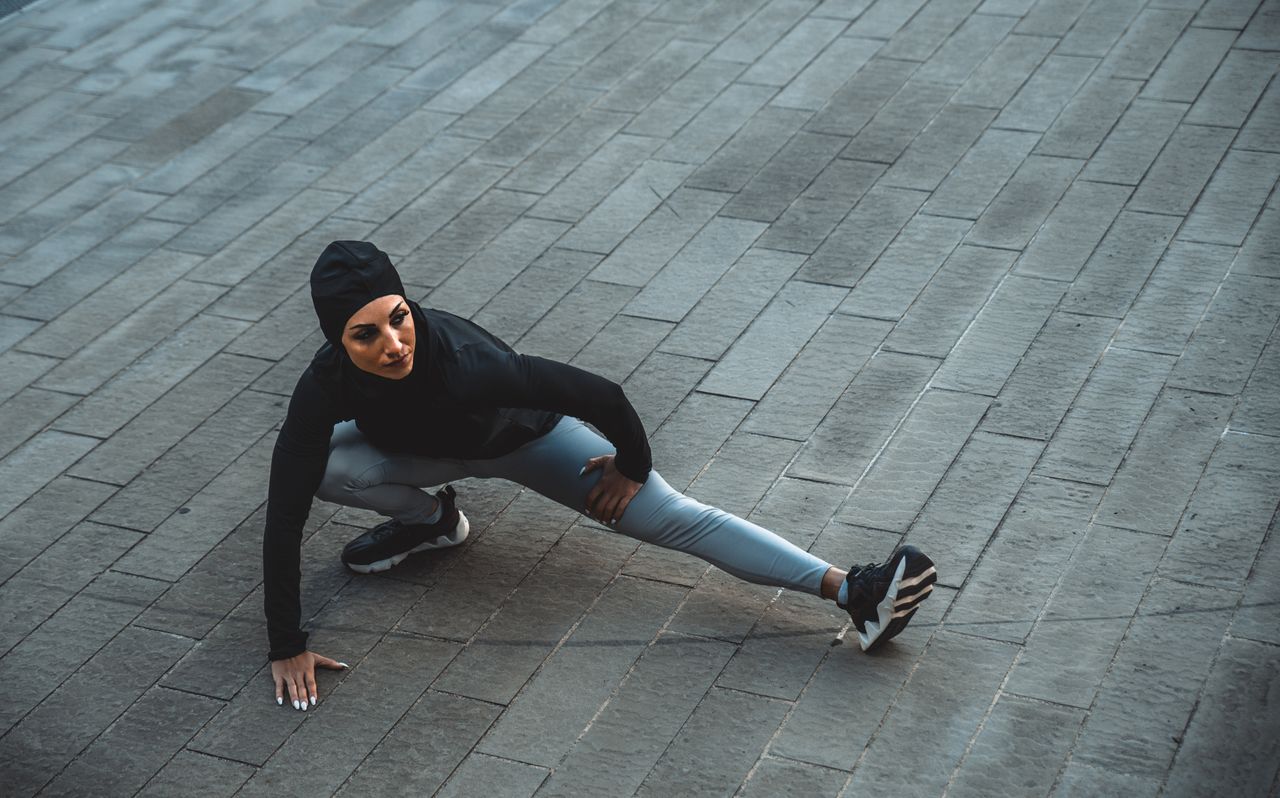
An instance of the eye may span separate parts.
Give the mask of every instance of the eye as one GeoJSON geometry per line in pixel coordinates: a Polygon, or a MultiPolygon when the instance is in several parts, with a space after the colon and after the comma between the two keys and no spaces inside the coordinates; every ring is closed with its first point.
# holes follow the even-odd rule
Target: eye
{"type": "Polygon", "coordinates": [[[392,318],[392,324],[396,326],[400,326],[408,314],[407,312],[403,312],[398,314],[392,318]]]}
{"type": "Polygon", "coordinates": [[[359,341],[367,341],[373,338],[375,334],[374,331],[367,328],[363,328],[355,333],[354,333],[352,337],[359,341]]]}

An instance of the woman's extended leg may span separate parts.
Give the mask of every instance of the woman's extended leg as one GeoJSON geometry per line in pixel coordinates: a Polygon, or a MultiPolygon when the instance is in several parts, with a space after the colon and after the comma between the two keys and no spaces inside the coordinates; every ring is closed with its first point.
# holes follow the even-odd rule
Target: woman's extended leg
{"type": "MultiPolygon", "coordinates": [[[[823,580],[833,566],[756,524],[690,498],[669,486],[655,469],[620,518],[615,530],[644,541],[693,554],[744,580],[823,595],[823,580]]],[[[587,493],[600,477],[599,470],[578,476],[587,459],[615,451],[608,442],[577,419],[566,417],[549,433],[503,457],[488,461],[470,461],[478,476],[500,477],[517,481],[573,509],[583,511],[587,493]]],[[[837,572],[836,589],[844,572],[837,572]]]]}

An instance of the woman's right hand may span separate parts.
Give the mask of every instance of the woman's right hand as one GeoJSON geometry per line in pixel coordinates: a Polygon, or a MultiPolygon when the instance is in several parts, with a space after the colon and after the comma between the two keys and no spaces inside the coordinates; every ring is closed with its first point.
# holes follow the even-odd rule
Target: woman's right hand
{"type": "Polygon", "coordinates": [[[291,658],[272,661],[271,666],[277,704],[283,705],[286,695],[295,708],[303,711],[316,704],[318,697],[315,675],[316,666],[337,670],[348,669],[348,665],[309,651],[305,651],[291,658]]]}

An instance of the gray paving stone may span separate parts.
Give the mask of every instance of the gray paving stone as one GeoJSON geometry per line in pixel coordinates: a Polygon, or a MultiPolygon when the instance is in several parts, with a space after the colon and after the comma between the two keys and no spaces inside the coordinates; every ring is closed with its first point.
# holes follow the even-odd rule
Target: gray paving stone
{"type": "Polygon", "coordinates": [[[1167,578],[1237,591],[1242,589],[1276,508],[1280,473],[1277,440],[1269,436],[1228,433],[1224,436],[1210,458],[1160,567],[1160,574],[1167,578]]]}
{"type": "Polygon", "coordinates": [[[66,477],[58,477],[0,520],[0,531],[6,542],[5,550],[0,555],[0,580],[6,580],[21,569],[83,519],[114,492],[114,487],[66,477]]]}
{"type": "Polygon", "coordinates": [[[753,64],[741,77],[742,82],[778,86],[785,86],[793,79],[845,29],[846,23],[841,21],[808,16],[799,22],[753,64]]]}
{"type": "Polygon", "coordinates": [[[747,251],[702,298],[671,332],[660,347],[662,351],[718,360],[759,314],[797,270],[804,259],[802,255],[757,249],[747,251]]]}
{"type": "Polygon", "coordinates": [[[743,426],[744,430],[800,440],[807,439],[852,379],[877,349],[889,328],[888,323],[836,313],[829,318],[800,351],[747,418],[743,426]]]}
{"type": "Polygon", "coordinates": [[[1110,78],[1095,73],[1068,103],[1042,137],[1035,150],[1037,154],[1079,158],[1091,158],[1108,135],[1117,121],[1130,105],[1141,84],[1136,81],[1110,78]]]}
{"type": "Polygon", "coordinates": [[[141,167],[158,167],[204,139],[220,127],[229,123],[234,125],[237,118],[259,103],[264,98],[261,92],[228,87],[218,91],[135,142],[114,158],[114,162],[141,167]]]}
{"type": "Polygon", "coordinates": [[[986,397],[942,391],[926,391],[855,489],[836,517],[842,522],[889,531],[904,532],[910,526],[969,438],[990,403],[986,397]]]}
{"type": "Polygon", "coordinates": [[[1013,98],[1004,107],[993,123],[999,127],[1035,131],[1046,131],[1052,126],[1059,115],[1097,66],[1096,59],[1067,56],[1050,55],[1036,70],[1013,98]]]}
{"type": "Polygon", "coordinates": [[[110,120],[100,117],[77,113],[65,115],[46,126],[21,136],[10,142],[7,148],[8,156],[0,166],[0,184],[6,185],[91,135],[110,120]]]}
{"type": "Polygon", "coordinates": [[[751,408],[751,404],[747,401],[694,392],[688,396],[651,436],[650,441],[656,468],[668,483],[682,491],[694,480],[712,460],[751,408]]]}
{"type": "Polygon", "coordinates": [[[767,227],[762,223],[716,217],[699,232],[660,270],[647,283],[623,309],[627,314],[678,323],[746,252],[767,227]]]}
{"type": "Polygon", "coordinates": [[[1016,23],[1016,19],[1006,16],[971,14],[966,17],[960,25],[925,62],[917,72],[917,78],[958,86],[963,83],[973,71],[1010,32],[1016,23]]]}
{"type": "Polygon", "coordinates": [[[239,149],[232,155],[184,186],[173,196],[166,200],[151,211],[149,217],[190,224],[198,221],[299,150],[305,143],[301,141],[263,134],[239,149]]]}
{"type": "Polygon", "coordinates": [[[904,3],[885,2],[878,0],[864,11],[856,16],[855,24],[851,26],[851,32],[857,35],[875,38],[890,38],[913,17],[924,3],[924,0],[908,0],[904,3]]]}
{"type": "Polygon", "coordinates": [[[1097,525],[1091,527],[1070,565],[1065,568],[1060,584],[1032,631],[1004,689],[1010,693],[1083,709],[1089,708],[1160,560],[1166,542],[1156,536],[1097,525]]]}
{"type": "Polygon", "coordinates": [[[987,109],[956,105],[946,105],[907,147],[882,178],[883,185],[898,186],[928,191],[935,190],[960,159],[973,145],[994,117],[994,113],[987,109]]]}
{"type": "MultiPolygon", "coordinates": [[[[891,37],[883,52],[886,57],[926,62],[934,53],[972,13],[978,4],[978,0],[953,0],[945,3],[927,3],[910,17],[891,37]]],[[[864,31],[867,18],[863,17],[854,23],[853,27],[864,31]]]]}
{"type": "Polygon", "coordinates": [[[558,63],[586,64],[624,35],[637,36],[633,31],[637,24],[657,5],[657,1],[639,3],[629,7],[625,7],[609,4],[581,24],[554,47],[547,58],[558,63]]]}
{"type": "Polygon", "coordinates": [[[638,168],[643,165],[660,143],[659,139],[621,134],[615,136],[576,168],[557,186],[534,205],[531,216],[577,222],[638,168]]]}
{"type": "Polygon", "coordinates": [[[1199,12],[1192,24],[1212,28],[1225,28],[1238,30],[1245,27],[1259,4],[1258,0],[1209,0],[1199,12]]]}
{"type": "Polygon", "coordinates": [[[1148,79],[1160,64],[1192,18],[1194,11],[1157,8],[1147,8],[1139,14],[1110,52],[1102,65],[1101,70],[1117,77],[1148,79]]]}
{"type": "Polygon", "coordinates": [[[1174,359],[1168,356],[1110,348],[1095,368],[1054,435],[1036,470],[1039,474],[1100,485],[1109,484],[1173,367],[1174,359]]]}
{"type": "Polygon", "coordinates": [[[1280,175],[1280,154],[1252,152],[1232,150],[1228,152],[1204,189],[1179,233],[1182,239],[1239,246],[1243,243],[1260,211],[1280,175]]]}
{"type": "Polygon", "coordinates": [[[394,256],[399,256],[413,251],[484,193],[506,173],[504,168],[468,160],[449,172],[389,218],[374,231],[373,238],[383,250],[394,256]]]}
{"type": "Polygon", "coordinates": [[[484,754],[473,753],[456,769],[438,795],[456,798],[479,794],[520,798],[533,795],[548,776],[548,769],[484,754]]]}
{"type": "Polygon", "coordinates": [[[771,101],[771,105],[815,111],[821,110],[845,82],[872,58],[883,44],[880,40],[841,36],[830,43],[801,71],[790,79],[779,93],[771,101]]]}
{"type": "MultiPolygon", "coordinates": [[[[548,661],[474,750],[550,767],[559,761],[609,698],[615,682],[627,673],[675,608],[685,591],[673,586],[631,579],[619,579],[612,585],[585,620],[548,661]]],[[[673,653],[686,649],[684,645],[670,647],[673,653]]]]}
{"type": "Polygon", "coordinates": [[[940,584],[959,586],[963,584],[1025,482],[1043,447],[1039,442],[978,432],[973,435],[952,464],[917,517],[908,535],[909,541],[947,565],[939,574],[940,584]]]}
{"type": "Polygon", "coordinates": [[[911,79],[878,110],[875,115],[856,135],[842,153],[842,157],[892,164],[938,113],[953,93],[953,87],[911,79]]]}
{"type": "Polygon", "coordinates": [[[425,90],[440,90],[423,107],[429,110],[460,114],[469,111],[546,53],[549,48],[545,45],[507,41],[513,30],[495,24],[472,31],[410,75],[399,85],[425,90]]]}
{"type": "Polygon", "coordinates": [[[1248,382],[1240,394],[1239,402],[1231,420],[1231,429],[1273,435],[1280,433],[1280,409],[1274,401],[1275,391],[1280,388],[1280,348],[1273,340],[1264,350],[1248,382]]]}
{"type": "Polygon", "coordinates": [[[1227,419],[1234,402],[1230,398],[1168,388],[1161,394],[1114,479],[1111,489],[1099,509],[1098,520],[1104,523],[1168,536],[1173,534],[1192,488],[1200,479],[1205,464],[1227,425],[1227,419]]]}
{"type": "Polygon", "coordinates": [[[717,212],[723,205],[728,196],[722,193],[680,188],[675,191],[643,222],[612,251],[590,275],[591,279],[642,287],[672,259],[717,212]]]}
{"type": "Polygon", "coordinates": [[[983,429],[993,432],[1047,440],[1058,426],[1095,363],[1104,351],[1117,325],[1116,320],[1055,312],[1049,318],[1003,386],[982,425],[983,429]]]}
{"type": "Polygon", "coordinates": [[[870,359],[815,430],[788,471],[789,476],[852,485],[856,483],[925,387],[936,368],[934,359],[891,353],[884,353],[870,359]]]}
{"type": "Polygon", "coordinates": [[[853,776],[849,788],[857,794],[868,791],[899,791],[923,794],[939,791],[946,785],[952,770],[963,756],[970,739],[975,734],[1016,652],[1011,646],[943,632],[936,636],[930,647],[933,657],[923,659],[908,683],[908,692],[894,705],[853,776]],[[921,753],[918,767],[901,767],[889,753],[908,746],[921,753]],[[948,724],[931,723],[929,719],[943,713],[949,718],[948,724]]]}
{"type": "Polygon", "coordinates": [[[572,364],[619,383],[623,382],[658,345],[661,340],[671,331],[672,325],[668,322],[637,318],[633,316],[618,316],[608,323],[573,358],[572,364]]]}
{"type": "MultiPolygon", "coordinates": [[[[273,95],[263,103],[263,108],[281,115],[288,114],[288,119],[274,129],[272,134],[311,141],[329,139],[336,126],[353,127],[365,132],[369,116],[378,117],[389,101],[411,93],[391,88],[409,73],[404,69],[366,63],[372,58],[382,53],[381,49],[356,45],[343,57],[328,60],[322,69],[308,75],[309,86],[290,87],[273,95]],[[287,93],[293,107],[287,109],[280,107],[287,93]],[[316,97],[317,89],[324,92],[316,97]],[[361,116],[352,118],[358,111],[361,116]]],[[[304,152],[312,152],[314,148],[304,148],[304,152]]],[[[420,95],[416,98],[421,102],[424,98],[420,95]]]]}
{"type": "Polygon", "coordinates": [[[832,640],[846,622],[847,614],[832,602],[826,602],[799,592],[785,591],[773,602],[717,678],[716,685],[756,694],[794,701],[830,649],[832,640]]]}
{"type": "Polygon", "coordinates": [[[775,300],[766,307],[712,369],[699,386],[700,391],[760,400],[788,364],[823,323],[845,295],[844,289],[801,282],[793,282],[781,288],[775,300]]]}
{"type": "Polygon", "coordinates": [[[666,89],[702,59],[710,49],[710,45],[678,39],[673,39],[617,80],[603,97],[594,106],[599,109],[633,112],[639,112],[664,93],[666,89]]]}
{"type": "Polygon", "coordinates": [[[358,795],[370,790],[376,790],[391,782],[402,785],[406,789],[429,794],[439,788],[466,757],[471,748],[498,715],[500,709],[488,704],[429,689],[359,766],[339,790],[337,795],[358,795]],[[420,751],[431,751],[432,755],[424,762],[419,756],[420,751]]]}
{"type": "Polygon", "coordinates": [[[776,153],[772,154],[757,173],[746,182],[724,208],[724,215],[765,222],[770,222],[778,218],[792,202],[823,170],[848,142],[846,138],[815,133],[799,132],[776,153]]]}
{"type": "Polygon", "coordinates": [[[1082,179],[1136,185],[1140,182],[1175,129],[1186,110],[1186,106],[1182,104],[1148,101],[1139,99],[1131,103],[1128,108],[1081,173],[1082,179]]]}
{"type": "MultiPolygon", "coordinates": [[[[466,318],[473,315],[509,283],[528,268],[532,262],[549,249],[569,227],[565,223],[534,219],[521,219],[516,221],[467,261],[464,268],[460,268],[438,285],[427,298],[432,306],[445,308],[466,318]]],[[[586,263],[579,263],[578,270],[584,273],[590,266],[586,263]]]]}
{"type": "Polygon", "coordinates": [[[1088,6],[1094,4],[1094,0],[1038,0],[1017,25],[1016,32],[1034,35],[1063,36],[1070,30],[1088,6]]]}
{"type": "Polygon", "coordinates": [[[885,341],[885,349],[944,358],[949,353],[968,328],[976,315],[1008,272],[1015,255],[1006,251],[962,245],[956,249],[913,303],[885,341]]]}
{"type": "Polygon", "coordinates": [[[423,144],[423,138],[435,139],[435,135],[455,119],[452,115],[420,110],[411,113],[379,134],[361,148],[348,155],[312,184],[314,188],[359,193],[374,183],[396,174],[398,165],[407,166],[414,161],[406,160],[428,145],[423,144]]]}
{"type": "MultiPolygon", "coordinates": [[[[240,794],[251,795],[278,792],[280,779],[285,779],[292,789],[336,791],[424,691],[418,686],[405,690],[387,690],[385,684],[403,681],[403,673],[411,672],[419,676],[421,685],[429,683],[456,651],[456,644],[410,637],[387,637],[348,675],[342,684],[312,710],[326,722],[303,723],[245,785],[240,794]],[[310,762],[310,766],[303,769],[297,767],[297,762],[310,762]]],[[[278,713],[286,712],[285,708],[271,707],[278,713]]]]}
{"type": "Polygon", "coordinates": [[[973,570],[947,616],[948,626],[959,631],[1014,643],[1023,643],[1042,614],[1057,581],[1054,577],[1063,572],[1083,539],[1103,492],[1102,488],[1077,483],[1033,477],[1028,480],[973,570]]]}
{"type": "Polygon", "coordinates": [[[892,96],[901,89],[918,65],[910,62],[872,57],[832,94],[827,102],[805,128],[812,132],[849,136],[856,134],[892,96]]]}
{"type": "Polygon", "coordinates": [[[62,150],[18,178],[7,183],[0,193],[0,221],[7,222],[71,183],[87,171],[109,160],[124,148],[124,143],[112,140],[89,136],[62,150]]]}
{"type": "Polygon", "coordinates": [[[1132,191],[1127,187],[1077,180],[1067,189],[1013,267],[1016,273],[1045,279],[1068,281],[1074,280],[1116,218],[1132,191]]]}
{"type": "Polygon", "coordinates": [[[1277,735],[1274,717],[1252,711],[1254,697],[1276,682],[1276,660],[1270,647],[1256,643],[1227,638],[1205,685],[1205,691],[1188,728],[1171,771],[1166,788],[1171,795],[1187,795],[1208,791],[1248,793],[1265,791],[1274,785],[1277,735]]]}
{"type": "Polygon", "coordinates": [[[965,238],[965,243],[1010,249],[1021,249],[1025,247],[1067,190],[1083,163],[1074,159],[1048,158],[1032,155],[1026,159],[979,217],[965,238]]]}
{"type": "Polygon", "coordinates": [[[1193,634],[1192,629],[1223,628],[1228,621],[1234,601],[1226,592],[1156,579],[1143,602],[1104,681],[1073,751],[1073,761],[1101,770],[1105,778],[1121,774],[1158,781],[1164,777],[1181,738],[1221,640],[1220,635],[1193,634]]]}
{"type": "Polygon", "coordinates": [[[608,254],[676,189],[692,170],[690,165],[651,160],[646,162],[607,196],[592,210],[561,240],[560,245],[569,248],[608,254]]]}
{"type": "Polygon", "coordinates": [[[801,267],[798,277],[810,281],[852,287],[856,285],[908,223],[927,197],[926,192],[886,188],[877,185],[871,188],[801,267]]]}
{"type": "Polygon", "coordinates": [[[833,796],[838,794],[848,776],[846,772],[807,764],[783,758],[763,757],[752,770],[750,778],[743,786],[739,794],[748,798],[760,798],[777,795],[789,790],[806,795],[833,796]]]}
{"type": "Polygon", "coordinates": [[[731,139],[712,155],[686,179],[685,186],[719,191],[734,192],[740,191],[795,133],[810,115],[802,111],[765,107],[738,129],[731,139]]]}
{"type": "Polygon", "coordinates": [[[451,694],[470,697],[493,703],[508,704],[606,588],[635,548],[635,542],[621,536],[576,527],[538,564],[491,619],[449,665],[432,686],[451,694]]]}
{"type": "Polygon", "coordinates": [[[863,276],[839,308],[839,312],[897,321],[902,316],[956,248],[970,227],[969,221],[922,215],[917,215],[908,223],[863,276]]]}
{"type": "Polygon", "coordinates": [[[646,107],[625,130],[634,135],[668,138],[672,136],[709,103],[724,91],[745,68],[740,64],[703,59],[646,107]]]}
{"type": "Polygon", "coordinates": [[[0,760],[5,763],[7,788],[21,794],[30,794],[40,789],[152,685],[155,679],[187,649],[191,641],[171,635],[131,627],[121,633],[13,728],[0,742],[0,760]]]}
{"type": "Polygon", "coordinates": [[[923,207],[924,213],[972,219],[976,219],[1034,147],[1039,136],[1031,132],[1008,131],[989,129],[969,151],[936,190],[923,207]]]}
{"type": "Polygon", "coordinates": [[[179,792],[185,789],[196,791],[203,795],[220,798],[230,798],[252,774],[252,767],[246,764],[209,756],[185,750],[181,750],[152,777],[138,794],[144,798],[159,798],[179,792]]]}
{"type": "Polygon", "coordinates": [[[1170,384],[1194,390],[1238,394],[1252,369],[1280,312],[1280,299],[1273,282],[1263,278],[1229,275],[1222,283],[1174,371],[1170,384]]]}
{"type": "MultiPolygon", "coordinates": [[[[553,248],[544,253],[505,286],[478,312],[470,317],[503,340],[514,340],[520,337],[597,265],[600,259],[596,254],[553,248]]],[[[470,302],[464,299],[460,304],[446,303],[445,307],[469,308],[470,302]]]]}
{"type": "Polygon", "coordinates": [[[1238,47],[1229,52],[1188,113],[1186,121],[1193,124],[1206,124],[1236,127],[1243,125],[1258,98],[1266,87],[1269,77],[1274,74],[1280,62],[1280,54],[1243,49],[1248,30],[1237,42],[1238,47]]]}
{"type": "Polygon", "coordinates": [[[1233,636],[1274,644],[1280,641],[1280,625],[1273,610],[1278,584],[1274,579],[1280,560],[1277,556],[1278,549],[1275,520],[1273,523],[1249,574],[1241,601],[1231,625],[1230,631],[1233,636]]]}
{"type": "Polygon", "coordinates": [[[1116,346],[1179,355],[1230,266],[1236,250],[1230,247],[1189,243],[1176,241],[1168,249],[1131,308],[1114,340],[1116,346]]]}
{"type": "Polygon", "coordinates": [[[1086,13],[1079,15],[1069,30],[1063,30],[1055,34],[1064,36],[1057,49],[1060,54],[1080,55],[1102,57],[1115,45],[1141,10],[1143,3],[1136,0],[1114,0],[1110,2],[1095,1],[1089,4],[1086,13]]]}
{"type": "Polygon", "coordinates": [[[638,795],[666,794],[675,786],[703,793],[731,793],[744,780],[789,707],[785,703],[735,691],[713,688],[702,701],[637,791],[638,795]]]}
{"type": "Polygon", "coordinates": [[[646,429],[656,429],[692,391],[710,367],[708,361],[660,352],[653,352],[627,379],[623,386],[634,399],[633,403],[646,429]]]}
{"type": "Polygon", "coordinates": [[[948,793],[960,796],[976,796],[1024,792],[1048,794],[1061,767],[1068,757],[1071,744],[1084,716],[1083,712],[1049,704],[1002,696],[986,719],[971,748],[949,784],[948,793]]]}
{"type": "MultiPolygon", "coordinates": [[[[315,137],[292,157],[294,161],[328,169],[336,162],[361,149],[372,139],[380,135],[397,122],[421,107],[426,95],[420,92],[396,88],[386,91],[370,102],[315,137]]],[[[322,97],[315,102],[323,105],[326,100],[322,97]]]]}
{"type": "MultiPolygon", "coordinates": [[[[770,87],[734,83],[702,109],[658,150],[657,158],[691,164],[703,164],[772,97],[775,90],[770,87]]],[[[793,129],[801,120],[801,114],[777,112],[783,128],[793,129]]],[[[781,130],[773,134],[786,136],[781,130]]],[[[702,187],[716,188],[713,183],[702,187]]]]}
{"type": "Polygon", "coordinates": [[[1276,32],[1280,27],[1280,11],[1271,0],[1264,0],[1264,4],[1246,25],[1239,41],[1241,47],[1255,48],[1264,50],[1275,49],[1274,37],[1276,32]]]}
{"type": "Polygon", "coordinates": [[[588,110],[573,121],[515,169],[499,185],[504,188],[542,193],[549,191],[610,138],[632,118],[628,114],[588,110]]]}
{"type": "Polygon", "coordinates": [[[1123,318],[1162,257],[1178,225],[1179,218],[1165,215],[1122,211],[1082,269],[1060,305],[1062,310],[1123,318]]]}
{"type": "Polygon", "coordinates": [[[589,280],[580,283],[517,342],[512,342],[518,351],[568,361],[584,348],[582,342],[591,337],[608,324],[635,294],[634,288],[589,280]]]}
{"type": "Polygon", "coordinates": [[[1159,68],[1143,88],[1142,97],[1192,103],[1217,69],[1219,64],[1237,37],[1233,31],[1201,28],[1189,28],[1176,42],[1159,68]]]}
{"type": "Polygon", "coordinates": [[[800,20],[815,6],[814,0],[772,0],[765,4],[709,54],[710,59],[749,63],[757,63],[783,34],[800,20]]]}
{"type": "Polygon", "coordinates": [[[49,430],[45,430],[34,436],[17,449],[0,459],[0,517],[6,515],[33,495],[98,444],[96,439],[49,430]]]}
{"type": "MultiPolygon", "coordinates": [[[[534,194],[490,188],[403,258],[397,259],[397,269],[406,283],[429,286],[438,286],[460,270],[464,263],[493,243],[500,234],[517,221],[536,199],[534,194]]],[[[535,220],[524,221],[525,229],[552,228],[552,224],[540,224],[535,220]]],[[[306,275],[294,274],[290,283],[297,283],[306,275]]],[[[324,245],[318,239],[312,252],[321,250],[324,245]]]]}
{"type": "Polygon", "coordinates": [[[1278,151],[1280,147],[1272,141],[1275,128],[1280,122],[1280,86],[1273,82],[1250,112],[1246,122],[1233,142],[1233,146],[1238,149],[1278,151]]]}
{"type": "Polygon", "coordinates": [[[990,54],[969,76],[956,92],[952,99],[954,103],[994,108],[1000,108],[1012,100],[1022,85],[1032,74],[1056,44],[1054,40],[1046,37],[1011,34],[1003,39],[990,54]]]}

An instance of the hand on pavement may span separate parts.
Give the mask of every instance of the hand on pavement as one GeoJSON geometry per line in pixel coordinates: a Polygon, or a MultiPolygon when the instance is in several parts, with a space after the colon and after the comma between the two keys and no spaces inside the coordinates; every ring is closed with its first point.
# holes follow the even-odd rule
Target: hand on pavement
{"type": "Polygon", "coordinates": [[[282,706],[286,697],[292,702],[294,708],[303,711],[317,703],[318,693],[315,678],[315,668],[318,666],[336,670],[347,669],[348,665],[309,651],[305,651],[300,654],[290,658],[272,661],[271,666],[277,704],[282,706]]]}

